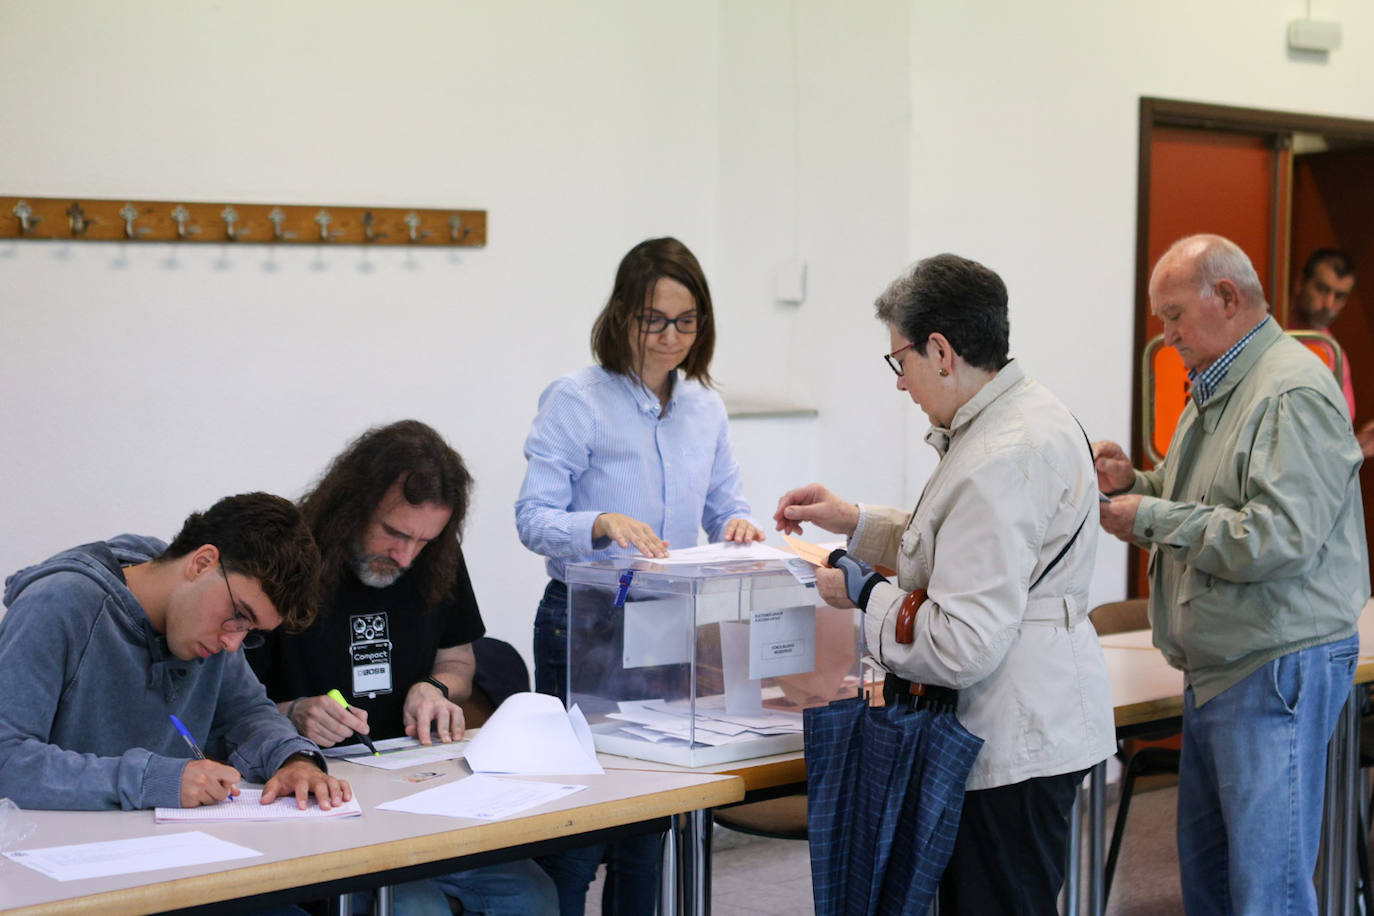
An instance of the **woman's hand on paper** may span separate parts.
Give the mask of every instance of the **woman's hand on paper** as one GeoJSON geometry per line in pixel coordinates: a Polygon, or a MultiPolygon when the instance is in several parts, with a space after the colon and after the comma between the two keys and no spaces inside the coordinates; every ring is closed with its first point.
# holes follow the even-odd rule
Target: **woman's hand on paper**
{"type": "Polygon", "coordinates": [[[649,525],[628,516],[618,513],[603,513],[597,517],[593,524],[592,533],[593,541],[608,537],[624,548],[632,545],[646,557],[662,558],[667,556],[668,543],[660,539],[649,525]]]}
{"type": "Polygon", "coordinates": [[[766,539],[765,533],[752,523],[748,518],[736,518],[730,520],[726,525],[722,539],[727,542],[733,542],[746,543],[756,541],[762,541],[766,539]]]}

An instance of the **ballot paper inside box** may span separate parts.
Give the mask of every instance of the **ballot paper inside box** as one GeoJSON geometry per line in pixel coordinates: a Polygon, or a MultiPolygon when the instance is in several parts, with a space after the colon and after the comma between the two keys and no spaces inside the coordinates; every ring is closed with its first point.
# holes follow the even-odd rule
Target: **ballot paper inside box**
{"type": "Polygon", "coordinates": [[[568,703],[579,705],[589,721],[599,751],[689,766],[700,766],[802,749],[802,709],[859,693],[862,631],[857,611],[829,608],[778,559],[667,564],[638,558],[568,565],[568,703]]]}

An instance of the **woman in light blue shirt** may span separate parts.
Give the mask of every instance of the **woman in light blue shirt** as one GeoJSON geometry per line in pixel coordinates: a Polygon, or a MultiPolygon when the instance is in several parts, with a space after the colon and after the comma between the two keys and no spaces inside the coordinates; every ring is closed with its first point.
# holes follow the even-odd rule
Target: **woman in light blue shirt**
{"type": "MultiPolygon", "coordinates": [[[[563,580],[565,563],[625,554],[663,557],[669,547],[691,547],[704,527],[710,540],[761,541],[765,534],[748,519],[749,507],[741,495],[740,471],[731,453],[725,407],[710,385],[709,365],[715,341],[710,290],[696,257],[676,238],[658,238],[639,243],[620,262],[610,299],[593,325],[592,348],[598,364],[560,377],[544,391],[524,449],[529,467],[515,508],[519,536],[526,547],[545,557],[550,581],[535,618],[535,689],[567,700],[567,593],[563,580]]],[[[652,913],[656,893],[657,837],[612,843],[602,911],[607,915],[652,913]]],[[[558,884],[563,913],[580,913],[602,849],[575,851],[543,861],[558,884]]]]}

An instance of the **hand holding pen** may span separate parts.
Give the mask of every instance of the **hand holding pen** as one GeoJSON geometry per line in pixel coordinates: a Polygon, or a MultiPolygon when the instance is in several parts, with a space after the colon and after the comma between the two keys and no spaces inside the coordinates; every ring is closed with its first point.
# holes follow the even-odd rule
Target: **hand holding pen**
{"type": "Polygon", "coordinates": [[[370,731],[366,710],[342,703],[327,694],[299,698],[287,706],[286,714],[301,735],[321,747],[331,747],[347,740],[354,735],[365,735],[370,731]]]}
{"type": "Polygon", "coordinates": [[[235,768],[207,759],[188,729],[174,714],[169,718],[190,748],[193,758],[182,771],[180,790],[180,803],[182,807],[192,807],[216,804],[231,796],[236,796],[240,793],[237,784],[242,776],[235,768]]]}

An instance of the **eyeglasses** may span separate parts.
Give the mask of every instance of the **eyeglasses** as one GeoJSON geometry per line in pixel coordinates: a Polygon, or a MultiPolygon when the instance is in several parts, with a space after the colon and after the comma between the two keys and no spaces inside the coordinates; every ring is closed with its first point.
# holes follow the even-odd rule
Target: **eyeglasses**
{"type": "Polygon", "coordinates": [[[229,633],[245,633],[241,645],[241,649],[254,649],[265,645],[265,638],[261,631],[254,629],[255,621],[249,615],[242,611],[239,604],[230,587],[227,574],[220,560],[219,567],[226,584],[226,589],[229,595],[232,613],[230,617],[222,622],[221,627],[222,631],[229,633]]]}
{"type": "Polygon", "coordinates": [[[904,374],[902,362],[897,357],[905,351],[913,347],[915,343],[910,343],[890,353],[884,355],[884,359],[895,374],[900,378],[904,374]]]}
{"type": "Polygon", "coordinates": [[[641,313],[637,317],[641,330],[649,334],[658,334],[664,332],[671,323],[679,334],[688,335],[695,335],[704,321],[698,313],[693,312],[671,318],[655,313],[641,313]]]}

